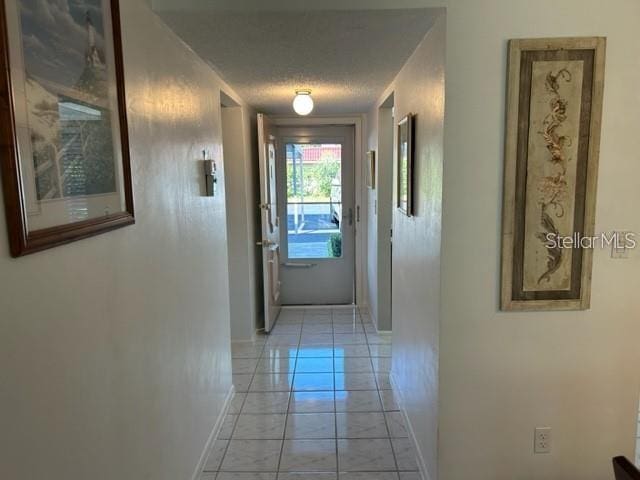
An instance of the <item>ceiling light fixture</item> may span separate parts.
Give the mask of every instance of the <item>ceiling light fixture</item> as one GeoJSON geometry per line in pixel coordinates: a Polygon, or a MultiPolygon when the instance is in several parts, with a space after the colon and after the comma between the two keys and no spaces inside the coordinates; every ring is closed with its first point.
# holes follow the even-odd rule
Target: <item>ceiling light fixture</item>
{"type": "Polygon", "coordinates": [[[293,109],[298,115],[305,116],[312,112],[314,105],[310,90],[296,90],[296,95],[293,101],[293,109]]]}

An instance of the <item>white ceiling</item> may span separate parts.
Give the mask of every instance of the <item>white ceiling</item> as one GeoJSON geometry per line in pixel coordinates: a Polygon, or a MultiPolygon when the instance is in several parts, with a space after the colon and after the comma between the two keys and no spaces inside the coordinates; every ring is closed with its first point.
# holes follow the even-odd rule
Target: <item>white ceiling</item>
{"type": "Polygon", "coordinates": [[[313,113],[318,115],[366,112],[383,92],[424,37],[437,16],[438,10],[422,8],[387,10],[357,10],[256,12],[252,10],[223,11],[207,10],[174,10],[170,8],[156,11],[166,23],[231,85],[244,100],[265,113],[278,114],[292,113],[291,102],[296,89],[311,89],[316,106],[313,113]]]}

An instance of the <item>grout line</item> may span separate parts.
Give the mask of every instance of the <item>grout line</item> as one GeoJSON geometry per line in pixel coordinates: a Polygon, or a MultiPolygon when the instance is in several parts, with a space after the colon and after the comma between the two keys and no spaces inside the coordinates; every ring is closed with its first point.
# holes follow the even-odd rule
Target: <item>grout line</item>
{"type": "MultiPolygon", "coordinates": [[[[230,471],[224,470],[226,471],[210,472],[201,472],[204,474],[217,474],[221,473],[240,474],[250,474],[257,475],[265,473],[270,473],[277,474],[279,473],[301,475],[300,474],[306,475],[332,474],[337,472],[330,470],[314,471],[278,472],[274,470],[264,470],[258,472],[254,470],[236,470],[230,471]]],[[[417,473],[419,470],[385,470],[373,469],[371,470],[343,471],[339,473],[346,474],[369,473],[386,473],[390,474],[397,473],[395,474],[406,473],[417,473]]]]}
{"type": "MultiPolygon", "coordinates": [[[[337,406],[336,395],[336,380],[335,363],[336,359],[335,354],[335,344],[334,342],[333,351],[334,355],[333,360],[334,369],[333,376],[333,381],[334,385],[333,392],[334,416],[335,440],[335,449],[336,473],[336,477],[339,477],[340,467],[339,445],[338,436],[337,406]]],[[[335,336],[335,331],[333,321],[333,312],[332,315],[332,329],[335,336]]]]}
{"type": "MultiPolygon", "coordinates": [[[[284,449],[284,445],[286,437],[290,407],[292,398],[294,392],[295,372],[297,368],[297,356],[299,352],[301,337],[300,335],[296,351],[296,358],[294,364],[289,392],[289,400],[287,404],[287,409],[285,415],[285,420],[283,432],[279,459],[278,460],[277,468],[278,476],[280,471],[284,449]]],[[[304,322],[304,316],[303,319],[304,322]]]]}
{"type": "MultiPolygon", "coordinates": [[[[382,408],[383,420],[385,424],[389,438],[389,446],[390,446],[394,464],[397,472],[399,468],[398,463],[393,446],[393,442],[391,440],[391,430],[387,421],[387,417],[384,410],[384,403],[383,405],[381,390],[374,364],[373,363],[373,358],[374,357],[370,356],[370,362],[373,369],[377,387],[378,395],[382,408]]],[[[369,351],[371,355],[371,349],[368,343],[369,351]]],[[[367,336],[367,344],[368,342],[369,336],[365,333],[367,336]]]]}
{"type": "MultiPolygon", "coordinates": [[[[323,347],[329,348],[329,343],[320,345],[303,345],[302,340],[305,324],[305,316],[316,312],[303,311],[298,334],[287,332],[281,335],[298,336],[298,343],[294,345],[268,345],[269,338],[262,345],[256,364],[249,383],[248,392],[237,392],[245,395],[231,433],[232,438],[237,427],[240,415],[249,415],[243,412],[249,393],[284,393],[285,390],[250,391],[256,375],[279,375],[291,377],[291,382],[288,386],[288,398],[285,416],[285,423],[281,440],[281,446],[276,473],[280,473],[289,416],[296,414],[300,415],[321,413],[334,414],[335,438],[297,438],[288,440],[331,440],[335,441],[336,459],[336,470],[325,472],[340,475],[338,440],[370,440],[379,439],[386,440],[390,443],[396,469],[386,472],[399,474],[400,472],[391,435],[391,430],[386,414],[395,410],[385,410],[382,394],[386,389],[382,388],[378,376],[390,374],[386,372],[376,372],[373,358],[390,358],[388,357],[373,357],[371,350],[371,345],[369,341],[370,334],[364,327],[363,317],[359,309],[355,309],[353,315],[352,332],[335,332],[334,311],[330,309],[332,340],[331,345],[332,357],[300,357],[300,349],[304,348],[323,347]],[[373,413],[382,414],[386,429],[387,437],[372,437],[368,438],[356,437],[338,438],[338,430],[337,417],[338,413],[344,414],[373,413]],[[336,392],[343,391],[376,391],[381,409],[372,411],[353,411],[337,412],[337,405],[336,392]],[[295,393],[302,392],[306,393],[323,392],[329,392],[333,394],[333,412],[291,412],[295,393]],[[296,348],[295,355],[281,356],[276,358],[289,358],[288,363],[293,363],[286,372],[258,372],[257,367],[264,360],[270,360],[277,357],[265,357],[267,347],[281,349],[296,348]],[[295,390],[294,386],[297,375],[332,374],[333,386],[332,390],[295,390]],[[375,381],[375,389],[351,389],[337,390],[336,376],[340,375],[344,376],[349,374],[372,375],[375,381]],[[333,367],[333,372],[297,372],[298,360],[307,358],[312,359],[330,359],[333,367]],[[348,358],[368,358],[371,366],[371,371],[336,372],[336,361],[348,362],[348,358]],[[339,357],[335,355],[336,347],[366,345],[369,356],[352,356],[346,355],[339,357]],[[363,335],[366,343],[360,344],[336,344],[335,335],[363,335]],[[363,329],[357,332],[356,327],[363,329]]],[[[231,439],[229,439],[219,467],[224,462],[231,439]]],[[[267,412],[250,415],[275,415],[267,412]]],[[[325,333],[310,333],[307,335],[329,335],[325,333]]],[[[365,473],[379,470],[359,470],[365,473]]],[[[268,439],[254,439],[255,442],[268,439]]],[[[322,325],[313,323],[308,325],[322,325]]]]}
{"type": "MultiPolygon", "coordinates": [[[[221,457],[218,467],[218,471],[221,469],[230,447],[233,439],[233,434],[237,425],[240,416],[244,408],[249,392],[237,392],[243,394],[244,396],[241,406],[237,414],[237,417],[232,430],[227,441],[227,444],[221,457]]],[[[251,380],[247,388],[248,390],[253,382],[257,368],[260,361],[258,357],[258,360],[254,369],[251,380]]],[[[266,345],[266,341],[260,350],[259,357],[261,357],[266,345]]],[[[218,476],[216,473],[216,478],[218,476]]],[[[233,363],[233,357],[232,360],[233,363]]]]}
{"type": "MultiPolygon", "coordinates": [[[[407,439],[407,437],[378,436],[370,437],[350,437],[337,437],[312,437],[290,438],[277,438],[273,437],[255,438],[249,438],[235,439],[238,441],[256,441],[269,440],[276,441],[280,440],[297,441],[310,441],[321,440],[325,441],[334,440],[403,440],[407,439]]],[[[314,415],[312,414],[301,414],[304,415],[314,415]]],[[[291,415],[302,415],[300,414],[295,414],[295,413],[291,415]]],[[[328,412],[324,414],[331,414],[328,412]]],[[[279,415],[285,415],[283,414],[276,414],[279,415]]]]}
{"type": "MultiPolygon", "coordinates": [[[[224,449],[224,452],[221,457],[216,471],[220,471],[220,470],[225,459],[229,448],[231,443],[231,438],[227,440],[227,443],[224,449]]],[[[214,446],[217,441],[220,441],[218,440],[217,439],[215,443],[214,441],[214,446]]]]}

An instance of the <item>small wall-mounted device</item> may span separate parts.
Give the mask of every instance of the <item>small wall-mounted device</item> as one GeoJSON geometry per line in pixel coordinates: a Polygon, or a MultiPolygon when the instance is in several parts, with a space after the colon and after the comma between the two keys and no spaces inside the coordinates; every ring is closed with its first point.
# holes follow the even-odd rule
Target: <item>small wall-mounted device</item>
{"type": "Polygon", "coordinates": [[[207,159],[207,154],[205,150],[203,150],[203,159],[205,179],[205,184],[206,196],[210,196],[212,197],[216,195],[217,185],[217,170],[216,166],[215,161],[211,159],[207,159]]]}

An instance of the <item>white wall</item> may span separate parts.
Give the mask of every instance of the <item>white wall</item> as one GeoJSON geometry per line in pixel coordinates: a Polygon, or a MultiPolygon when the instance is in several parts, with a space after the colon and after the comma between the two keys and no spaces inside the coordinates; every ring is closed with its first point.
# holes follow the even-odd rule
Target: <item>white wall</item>
{"type": "MultiPolygon", "coordinates": [[[[416,115],[415,142],[415,216],[408,217],[393,208],[393,269],[392,273],[393,355],[392,374],[407,413],[415,439],[419,446],[422,466],[430,478],[436,478],[438,430],[438,373],[440,306],[440,266],[444,100],[444,59],[445,21],[443,16],[439,18],[379,101],[380,106],[392,91],[394,95],[396,124],[409,113],[416,115]]],[[[369,124],[376,127],[376,110],[369,115],[369,124]]],[[[370,132],[370,141],[376,138],[376,132],[370,132]]]]}
{"type": "Polygon", "coordinates": [[[222,108],[223,153],[226,169],[225,181],[226,189],[229,262],[230,311],[231,317],[231,340],[236,341],[246,341],[254,339],[258,321],[258,311],[256,258],[257,254],[255,221],[257,205],[254,192],[254,183],[253,178],[256,173],[257,151],[252,140],[251,118],[255,116],[253,111],[237,106],[222,108]]]}
{"type": "Polygon", "coordinates": [[[170,33],[141,0],[121,1],[126,83],[136,215],[136,225],[16,260],[9,257],[4,217],[0,219],[0,478],[14,480],[53,479],[190,479],[230,387],[229,310],[224,184],[217,198],[203,197],[201,150],[207,147],[215,158],[221,158],[220,88],[230,91],[209,68],[170,33]]]}
{"type": "Polygon", "coordinates": [[[376,154],[376,188],[367,190],[367,282],[368,288],[369,310],[378,331],[392,331],[391,304],[391,249],[390,232],[392,224],[393,200],[393,164],[394,160],[393,147],[394,143],[393,94],[380,107],[376,104],[369,113],[367,121],[368,131],[367,136],[368,150],[374,150],[376,154]]]}
{"type": "MultiPolygon", "coordinates": [[[[367,239],[366,244],[366,261],[364,265],[367,291],[368,313],[376,326],[378,323],[378,294],[379,290],[378,285],[378,218],[377,205],[378,189],[368,189],[363,185],[366,190],[366,235],[367,239]]],[[[376,152],[376,162],[379,163],[378,140],[378,109],[376,105],[368,114],[365,122],[366,128],[366,151],[372,150],[376,152]]],[[[376,179],[377,187],[379,188],[378,181],[379,175],[376,171],[376,179]]],[[[367,165],[365,165],[365,176],[367,173],[367,165]]],[[[365,157],[365,164],[368,160],[365,157]]]]}
{"type": "MultiPolygon", "coordinates": [[[[640,276],[638,251],[627,260],[611,260],[607,251],[595,251],[592,308],[585,312],[501,313],[498,309],[501,211],[507,40],[511,38],[594,35],[607,36],[608,40],[596,231],[622,229],[640,232],[640,221],[636,214],[640,193],[637,187],[640,115],[640,40],[636,33],[640,4],[634,0],[617,0],[606,5],[596,0],[543,0],[534,4],[523,0],[422,0],[398,2],[402,6],[446,7],[446,102],[442,258],[442,305],[440,337],[440,365],[438,474],[434,474],[433,446],[420,444],[433,479],[448,480],[467,478],[492,480],[533,479],[611,479],[610,457],[621,453],[633,459],[640,375],[639,323],[640,299],[635,292],[640,276]],[[539,425],[553,427],[553,446],[551,455],[533,455],[533,429],[539,425]]],[[[394,369],[397,375],[401,359],[416,360],[434,341],[417,335],[418,325],[398,319],[394,297],[394,369]],[[413,343],[400,340],[401,331],[410,326],[415,330],[413,343]]],[[[414,404],[427,412],[434,411],[429,399],[438,387],[420,382],[431,390],[414,404]]],[[[435,362],[431,356],[418,359],[429,380],[435,362]]],[[[413,424],[428,426],[432,420],[414,417],[413,424]]],[[[419,90],[413,90],[414,97],[422,98],[419,90]]],[[[394,293],[399,289],[394,275],[394,293]]]]}
{"type": "Polygon", "coordinates": [[[445,138],[442,317],[440,344],[440,480],[586,479],[612,479],[610,460],[617,453],[633,458],[640,375],[640,297],[636,291],[640,278],[640,256],[636,250],[628,260],[611,260],[607,251],[595,251],[591,310],[582,312],[502,313],[498,311],[500,238],[507,42],[509,38],[600,35],[608,38],[596,231],[627,229],[640,232],[638,177],[640,173],[640,39],[637,28],[640,17],[640,1],[617,0],[604,3],[598,0],[485,0],[457,0],[448,2],[427,2],[436,5],[445,4],[447,8],[446,132],[445,138]],[[533,429],[541,425],[554,429],[551,455],[533,455],[533,429]]]}

